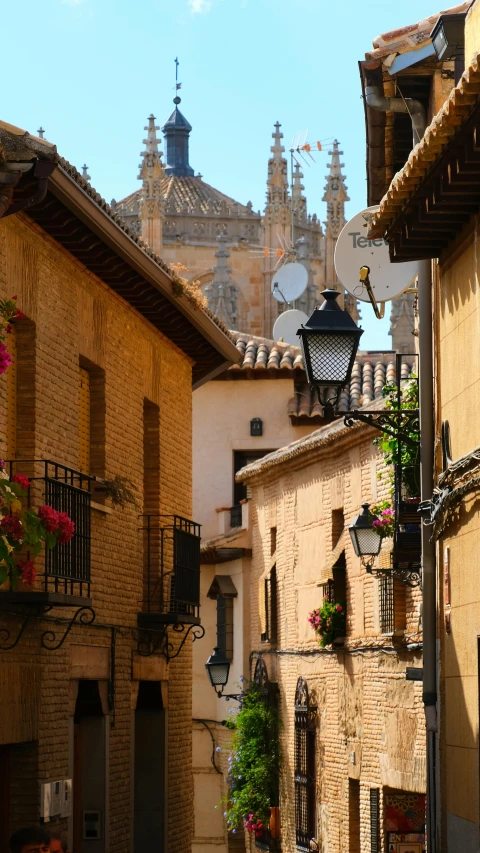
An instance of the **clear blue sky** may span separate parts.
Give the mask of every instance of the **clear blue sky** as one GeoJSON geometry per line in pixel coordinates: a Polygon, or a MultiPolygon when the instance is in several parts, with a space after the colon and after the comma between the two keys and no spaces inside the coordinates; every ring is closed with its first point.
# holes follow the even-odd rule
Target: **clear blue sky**
{"type": "MultiPolygon", "coordinates": [[[[267,163],[273,123],[279,119],[288,144],[296,131],[308,127],[310,140],[338,137],[342,145],[349,196],[347,219],[365,205],[365,153],[364,120],[357,63],[379,33],[415,22],[437,11],[435,0],[405,0],[400,4],[369,0],[364,5],[350,0],[190,0],[145,0],[141,3],[117,0],[25,0],[20,4],[7,4],[2,11],[2,51],[3,78],[0,118],[33,132],[42,125],[62,155],[78,167],[87,162],[94,187],[108,200],[119,198],[138,188],[138,164],[147,116],[153,111],[161,125],[170,114],[174,83],[174,57],[179,56],[182,110],[192,125],[190,163],[209,183],[243,203],[251,199],[255,209],[263,209],[267,163]]],[[[325,219],[325,205],[322,200],[327,158],[324,152],[304,175],[309,211],[325,219]]],[[[390,346],[387,321],[376,321],[369,306],[363,306],[363,326],[366,331],[361,346],[378,349],[390,346]]]]}

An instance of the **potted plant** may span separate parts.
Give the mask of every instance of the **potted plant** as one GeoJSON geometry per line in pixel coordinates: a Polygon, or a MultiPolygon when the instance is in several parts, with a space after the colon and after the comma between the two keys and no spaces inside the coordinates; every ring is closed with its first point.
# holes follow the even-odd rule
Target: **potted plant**
{"type": "Polygon", "coordinates": [[[328,601],[328,597],[324,597],[322,606],[312,611],[308,617],[308,621],[314,630],[322,647],[330,645],[337,639],[345,635],[345,605],[337,602],[328,601]]]}
{"type": "MultiPolygon", "coordinates": [[[[224,724],[233,731],[228,776],[228,794],[225,799],[226,809],[225,813],[228,829],[234,832],[242,826],[258,840],[264,840],[268,843],[267,831],[272,819],[272,804],[277,804],[279,752],[278,735],[279,721],[278,710],[269,701],[262,688],[253,681],[244,691],[241,697],[239,711],[224,724]]],[[[273,820],[273,828],[276,829],[278,825],[273,820]]]]}

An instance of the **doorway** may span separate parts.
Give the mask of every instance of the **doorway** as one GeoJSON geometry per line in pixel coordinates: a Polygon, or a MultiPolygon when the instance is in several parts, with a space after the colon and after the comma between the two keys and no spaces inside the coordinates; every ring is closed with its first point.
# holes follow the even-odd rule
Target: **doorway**
{"type": "Polygon", "coordinates": [[[103,853],[105,846],[106,759],[106,728],[98,681],[94,680],[80,680],[74,715],[73,807],[73,853],[103,853]]]}
{"type": "Polygon", "coordinates": [[[134,853],[144,853],[151,850],[157,853],[165,853],[165,790],[166,756],[165,713],[162,700],[161,683],[157,681],[140,681],[135,714],[134,781],[134,853]]]}

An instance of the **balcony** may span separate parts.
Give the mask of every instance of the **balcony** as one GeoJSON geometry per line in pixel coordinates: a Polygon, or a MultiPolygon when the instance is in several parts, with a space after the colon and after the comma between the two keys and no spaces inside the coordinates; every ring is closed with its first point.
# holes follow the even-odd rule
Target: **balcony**
{"type": "Polygon", "coordinates": [[[31,485],[28,490],[27,506],[34,508],[46,504],[61,512],[66,512],[75,524],[75,534],[68,543],[58,545],[37,558],[36,565],[38,574],[34,589],[28,591],[5,589],[0,591],[0,600],[2,604],[50,606],[86,606],[90,605],[90,559],[91,529],[90,525],[91,477],[51,460],[13,460],[6,463],[10,478],[15,474],[22,474],[28,477],[31,485]]]}
{"type": "Polygon", "coordinates": [[[143,515],[141,529],[144,548],[144,574],[143,607],[137,618],[138,627],[146,629],[157,629],[169,624],[200,624],[199,612],[200,602],[200,525],[177,515],[143,515]]]}

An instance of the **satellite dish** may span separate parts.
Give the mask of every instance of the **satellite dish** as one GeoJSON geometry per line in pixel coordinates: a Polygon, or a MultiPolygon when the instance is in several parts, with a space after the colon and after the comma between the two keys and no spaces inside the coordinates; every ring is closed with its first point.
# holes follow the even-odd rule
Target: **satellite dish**
{"type": "Polygon", "coordinates": [[[404,291],[412,282],[418,271],[418,261],[391,264],[389,255],[388,244],[383,238],[368,240],[366,236],[368,227],[365,215],[378,209],[370,207],[354,216],[343,228],[337,240],[334,257],[334,264],[338,278],[347,291],[361,301],[370,302],[366,288],[359,282],[359,271],[362,266],[370,267],[369,278],[376,301],[383,302],[393,299],[404,291]]]}
{"type": "Polygon", "coordinates": [[[308,316],[303,312],[295,309],[291,309],[281,314],[276,321],[273,328],[273,340],[278,341],[281,337],[284,342],[300,347],[300,340],[297,332],[300,326],[308,321],[308,316]]]}
{"type": "Polygon", "coordinates": [[[306,268],[300,263],[288,263],[273,273],[271,290],[273,295],[279,302],[286,303],[291,303],[303,294],[308,282],[308,273],[306,268]]]}

